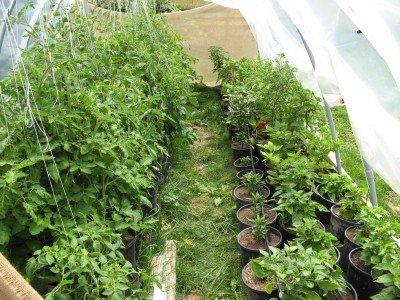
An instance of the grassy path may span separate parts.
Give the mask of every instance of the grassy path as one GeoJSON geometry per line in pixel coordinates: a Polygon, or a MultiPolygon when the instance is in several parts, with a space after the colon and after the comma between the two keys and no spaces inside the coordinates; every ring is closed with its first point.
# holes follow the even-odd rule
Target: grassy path
{"type": "Polygon", "coordinates": [[[211,88],[202,88],[199,98],[199,107],[192,112],[193,122],[198,138],[194,145],[184,145],[177,143],[174,148],[173,167],[170,172],[170,176],[159,195],[162,219],[162,228],[157,244],[151,245],[150,256],[159,252],[165,240],[177,240],[177,299],[193,300],[202,299],[245,299],[246,297],[241,281],[240,252],[236,239],[239,228],[235,215],[235,202],[230,193],[236,184],[235,177],[236,173],[233,167],[230,146],[222,121],[222,112],[218,95],[216,90],[211,88]]]}

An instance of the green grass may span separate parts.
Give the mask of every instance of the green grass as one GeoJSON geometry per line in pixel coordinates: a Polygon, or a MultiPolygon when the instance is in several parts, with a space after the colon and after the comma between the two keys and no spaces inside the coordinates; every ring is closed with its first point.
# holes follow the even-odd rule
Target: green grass
{"type": "Polygon", "coordinates": [[[186,10],[210,4],[211,3],[201,0],[172,0],[168,1],[179,6],[182,10],[186,10]]]}
{"type": "MultiPolygon", "coordinates": [[[[359,186],[368,188],[361,157],[355,138],[352,131],[345,106],[340,107],[333,107],[332,112],[334,117],[336,129],[338,133],[338,139],[344,143],[340,150],[341,157],[344,169],[359,186]]],[[[400,198],[385,182],[379,175],[375,174],[376,188],[377,189],[378,203],[395,214],[400,218],[400,198]]]]}
{"type": "Polygon", "coordinates": [[[165,240],[176,240],[178,249],[176,266],[177,270],[177,299],[185,299],[185,295],[192,294],[198,295],[199,299],[246,299],[245,289],[241,281],[240,249],[235,239],[240,229],[235,217],[236,209],[235,202],[231,195],[232,189],[236,186],[235,171],[233,167],[230,146],[221,118],[222,112],[220,105],[220,100],[215,89],[201,87],[197,88],[201,92],[198,96],[199,106],[191,112],[191,122],[196,126],[205,126],[207,134],[211,134],[210,138],[200,140],[192,146],[175,143],[173,150],[173,166],[169,178],[163,187],[159,195],[159,200],[164,228],[158,235],[158,241],[154,244],[149,244],[144,251],[144,256],[151,257],[162,251],[162,245],[165,240]]]}

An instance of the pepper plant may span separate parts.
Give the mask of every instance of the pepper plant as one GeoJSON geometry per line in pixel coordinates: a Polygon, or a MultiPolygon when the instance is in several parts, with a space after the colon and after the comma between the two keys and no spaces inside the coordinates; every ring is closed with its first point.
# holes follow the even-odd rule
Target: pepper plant
{"type": "Polygon", "coordinates": [[[256,194],[252,194],[252,196],[249,200],[252,202],[253,206],[254,212],[258,214],[262,214],[262,209],[264,204],[266,204],[266,200],[265,197],[258,192],[254,193],[256,194]]]}
{"type": "Polygon", "coordinates": [[[305,248],[299,243],[289,245],[285,244],[284,249],[270,248],[271,254],[261,250],[263,256],[252,260],[251,263],[252,270],[257,278],[270,280],[265,289],[267,293],[271,293],[274,285],[279,284],[279,299],[331,299],[332,292],[338,290],[343,292],[346,288],[345,280],[342,276],[342,271],[339,267],[335,266],[335,260],[327,250],[316,251],[311,248],[305,248]]]}
{"type": "Polygon", "coordinates": [[[251,165],[252,162],[252,158],[248,156],[244,156],[246,157],[241,157],[239,160],[239,166],[246,166],[251,165]]]}
{"type": "Polygon", "coordinates": [[[397,264],[400,260],[399,250],[400,248],[397,241],[400,236],[400,227],[396,219],[387,211],[380,207],[372,207],[364,206],[355,219],[362,223],[358,228],[358,233],[355,237],[355,242],[359,244],[363,247],[361,254],[361,258],[365,264],[372,269],[372,274],[376,282],[384,284],[385,288],[379,293],[371,298],[373,299],[395,299],[399,297],[400,293],[400,287],[399,274],[397,264]]]}
{"type": "Polygon", "coordinates": [[[305,191],[310,191],[314,189],[315,183],[318,177],[315,167],[315,162],[311,160],[306,156],[303,155],[299,152],[293,154],[289,154],[287,158],[283,160],[281,160],[278,164],[274,166],[274,169],[268,171],[270,182],[274,184],[278,185],[275,195],[279,195],[279,194],[291,189],[295,189],[305,191]]]}
{"type": "Polygon", "coordinates": [[[249,172],[243,175],[243,185],[246,187],[250,194],[254,195],[253,196],[258,193],[259,193],[260,189],[262,186],[263,185],[262,176],[261,174],[252,172],[249,172]]]}
{"type": "Polygon", "coordinates": [[[337,214],[340,217],[347,220],[353,220],[357,219],[358,213],[359,215],[361,211],[363,206],[365,205],[364,202],[363,198],[359,197],[361,198],[349,200],[344,200],[340,201],[340,208],[337,214]]]}
{"type": "Polygon", "coordinates": [[[355,184],[347,175],[343,174],[339,174],[334,172],[335,173],[321,174],[317,181],[319,182],[318,193],[327,198],[331,201],[337,203],[345,199],[349,200],[353,199],[357,199],[361,197],[365,194],[365,190],[362,189],[355,184]]]}
{"type": "Polygon", "coordinates": [[[251,219],[248,220],[252,222],[252,224],[253,224],[251,228],[251,233],[253,237],[256,241],[260,241],[263,242],[266,240],[267,232],[267,221],[264,216],[258,215],[256,216],[258,217],[251,219]]]}
{"type": "Polygon", "coordinates": [[[306,218],[301,221],[293,223],[293,227],[292,230],[296,233],[296,237],[294,240],[295,243],[300,243],[306,248],[310,247],[316,251],[327,250],[331,251],[331,253],[334,257],[336,255],[334,247],[339,245],[337,238],[332,234],[321,229],[317,220],[312,218],[306,218]]]}
{"type": "Polygon", "coordinates": [[[311,200],[311,192],[305,192],[301,190],[288,189],[283,193],[279,195],[277,202],[278,205],[273,209],[277,211],[281,218],[282,223],[285,225],[293,225],[297,223],[301,222],[306,219],[316,217],[316,210],[326,211],[326,208],[322,205],[316,202],[311,200]]]}

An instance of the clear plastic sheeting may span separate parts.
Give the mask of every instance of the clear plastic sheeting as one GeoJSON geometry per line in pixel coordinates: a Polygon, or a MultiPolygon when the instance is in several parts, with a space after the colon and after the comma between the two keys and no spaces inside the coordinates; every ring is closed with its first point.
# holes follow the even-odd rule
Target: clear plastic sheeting
{"type": "Polygon", "coordinates": [[[248,23],[259,46],[259,54],[261,58],[274,57],[280,53],[284,53],[289,62],[298,69],[296,76],[301,83],[321,98],[322,94],[330,106],[340,105],[340,94],[329,58],[325,50],[317,40],[307,39],[307,46],[304,45],[305,37],[312,36],[307,30],[300,33],[296,25],[292,19],[282,7],[279,0],[250,0],[246,1],[234,0],[215,0],[214,3],[233,8],[239,9],[248,23]],[[312,49],[311,55],[312,59],[310,61],[310,49],[312,49]]]}
{"type": "Polygon", "coordinates": [[[345,99],[352,128],[357,140],[363,159],[400,195],[400,93],[399,89],[400,77],[400,66],[398,62],[398,56],[400,52],[400,38],[399,27],[400,3],[396,0],[276,0],[272,1],[254,0],[216,0],[215,3],[239,9],[249,24],[257,41],[262,44],[259,48],[262,57],[273,57],[277,54],[273,49],[281,49],[293,65],[303,72],[310,72],[309,78],[315,78],[321,91],[325,98],[340,95],[345,99]],[[290,29],[292,24],[298,29],[315,67],[315,71],[298,62],[299,58],[294,58],[294,52],[298,52],[301,57],[304,52],[296,50],[300,44],[292,41],[297,38],[290,29]],[[283,17],[282,9],[288,18],[283,17]],[[286,32],[283,28],[289,28],[286,32]]]}
{"type": "Polygon", "coordinates": [[[400,51],[400,31],[397,29],[400,28],[400,4],[398,0],[336,0],[340,7],[360,29],[362,27],[362,32],[373,45],[378,52],[387,63],[398,85],[400,86],[400,66],[398,58],[400,51]]]}
{"type": "Polygon", "coordinates": [[[56,1],[46,0],[1,0],[0,3],[0,80],[11,71],[12,67],[16,62],[20,54],[20,50],[29,47],[29,39],[26,35],[26,30],[36,22],[45,12],[49,12],[52,5],[59,3],[63,3],[65,4],[70,2],[70,0],[60,0],[56,1]],[[30,7],[27,7],[19,22],[13,22],[11,27],[7,26],[8,16],[15,17],[25,6],[30,1],[34,3],[34,8],[30,7]]]}

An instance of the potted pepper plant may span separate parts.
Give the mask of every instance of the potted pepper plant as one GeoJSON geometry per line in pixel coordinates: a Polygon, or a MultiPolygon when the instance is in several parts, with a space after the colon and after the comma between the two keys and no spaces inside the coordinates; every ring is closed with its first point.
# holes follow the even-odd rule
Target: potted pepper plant
{"type": "Polygon", "coordinates": [[[259,160],[258,157],[254,156],[244,156],[234,161],[234,167],[235,167],[237,172],[244,170],[248,170],[253,168],[257,169],[259,160]]]}
{"type": "Polygon", "coordinates": [[[251,197],[257,193],[259,193],[267,200],[270,196],[270,191],[264,183],[262,175],[254,172],[250,172],[243,175],[243,184],[241,184],[234,189],[233,194],[236,200],[237,208],[247,204],[251,204],[251,197]]]}
{"type": "Polygon", "coordinates": [[[259,215],[264,216],[267,221],[267,225],[274,227],[275,226],[275,222],[277,218],[277,213],[272,208],[272,207],[266,204],[266,199],[260,193],[256,193],[249,199],[253,202],[251,204],[247,204],[241,207],[237,211],[237,218],[239,222],[241,231],[242,230],[247,227],[254,225],[252,221],[254,219],[259,215]]]}
{"type": "Polygon", "coordinates": [[[261,256],[260,250],[267,250],[271,247],[279,247],[282,242],[282,236],[280,232],[276,229],[272,227],[267,226],[267,220],[262,215],[257,215],[257,217],[251,220],[254,226],[243,229],[237,236],[237,240],[241,249],[242,265],[245,266],[251,259],[261,256]]]}
{"type": "Polygon", "coordinates": [[[279,195],[279,199],[277,202],[278,205],[273,209],[278,212],[279,218],[279,225],[283,236],[285,241],[291,240],[295,238],[296,236],[295,232],[291,229],[295,223],[301,222],[305,219],[314,218],[316,217],[316,209],[324,210],[324,207],[318,203],[311,201],[311,192],[306,192],[299,190],[289,189],[283,193],[279,195]]]}
{"type": "Polygon", "coordinates": [[[292,241],[295,243],[300,243],[306,248],[310,247],[317,251],[325,250],[329,250],[332,256],[336,258],[336,262],[337,264],[340,258],[340,253],[337,247],[339,243],[337,239],[334,235],[329,232],[325,231],[325,227],[314,218],[306,218],[299,222],[294,223],[292,228],[296,235],[296,238],[292,241]]]}
{"type": "Polygon", "coordinates": [[[400,234],[400,226],[394,217],[375,208],[365,208],[361,214],[359,219],[362,223],[359,228],[359,233],[356,237],[356,241],[362,246],[350,251],[349,256],[348,279],[358,291],[360,295],[366,299],[375,295],[375,299],[395,299],[399,296],[398,289],[399,285],[396,281],[395,277],[396,268],[395,263],[399,261],[399,246],[396,239],[400,234]],[[389,289],[379,296],[379,293],[383,288],[384,283],[389,289]],[[389,297],[389,290],[392,290],[395,297],[389,297]],[[389,284],[393,284],[392,288],[389,284]]]}
{"type": "MultiPolygon", "coordinates": [[[[340,174],[333,172],[334,173],[320,174],[317,180],[317,185],[314,191],[313,200],[318,202],[325,206],[329,210],[334,205],[339,203],[339,201],[347,199],[350,200],[358,197],[362,192],[348,176],[344,174],[340,174]]],[[[319,220],[325,224],[328,224],[330,221],[330,213],[318,212],[318,216],[319,220]]]]}
{"type": "MultiPolygon", "coordinates": [[[[339,267],[335,266],[335,260],[327,250],[316,251],[311,248],[305,248],[299,242],[291,245],[285,245],[283,249],[271,248],[269,253],[262,251],[263,256],[252,260],[244,269],[242,273],[242,278],[246,286],[251,286],[251,282],[246,275],[250,267],[254,277],[264,282],[262,289],[257,292],[262,293],[263,299],[268,299],[278,294],[279,298],[284,300],[295,299],[343,299],[343,293],[346,293],[346,283],[342,275],[342,271],[339,267]]],[[[357,299],[354,290],[350,290],[348,294],[354,296],[347,299],[357,299]]],[[[253,299],[261,299],[259,298],[250,298],[253,299]]]]}
{"type": "Polygon", "coordinates": [[[344,240],[344,233],[346,229],[350,226],[356,225],[360,224],[356,220],[357,216],[361,211],[363,206],[365,205],[363,197],[359,194],[359,198],[355,198],[351,200],[343,200],[336,204],[332,206],[330,210],[331,212],[331,216],[330,220],[332,233],[338,238],[342,244],[344,240]]]}

